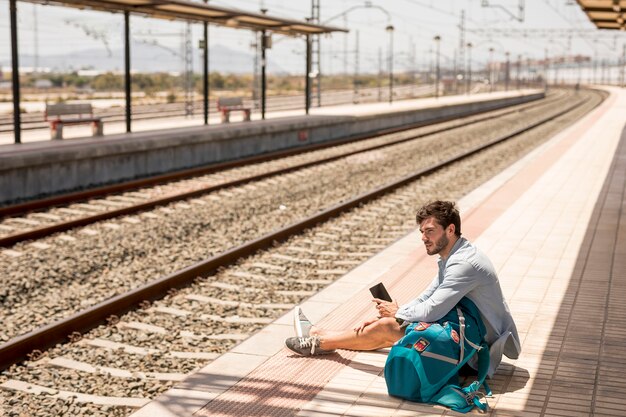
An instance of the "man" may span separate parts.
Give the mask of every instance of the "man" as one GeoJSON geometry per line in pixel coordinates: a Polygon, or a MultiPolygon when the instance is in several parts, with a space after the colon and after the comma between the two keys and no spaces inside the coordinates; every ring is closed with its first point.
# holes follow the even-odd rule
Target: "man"
{"type": "MultiPolygon", "coordinates": [[[[331,331],[313,326],[297,306],[295,310],[294,324],[297,336],[286,340],[287,347],[297,353],[305,356],[332,353],[335,349],[372,350],[391,346],[405,335],[405,329],[412,322],[434,322],[445,316],[464,297],[469,298],[478,308],[487,331],[486,340],[490,347],[490,366],[488,375],[492,376],[500,362],[503,354],[512,359],[516,359],[521,351],[517,330],[509,309],[504,299],[495,269],[487,257],[461,235],[461,219],[454,202],[436,201],[419,208],[416,218],[428,256],[439,254],[439,272],[430,285],[417,299],[399,307],[396,301],[389,302],[374,298],[379,317],[364,322],[353,329],[341,331],[331,331]]],[[[470,366],[476,367],[475,361],[470,366]]]]}

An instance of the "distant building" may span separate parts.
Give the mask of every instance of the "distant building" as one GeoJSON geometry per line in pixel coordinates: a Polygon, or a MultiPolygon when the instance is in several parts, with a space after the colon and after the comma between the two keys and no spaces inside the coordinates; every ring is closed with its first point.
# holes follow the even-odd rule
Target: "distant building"
{"type": "Polygon", "coordinates": [[[82,76],[89,77],[93,77],[104,74],[108,71],[97,70],[91,69],[82,69],[77,71],[77,75],[82,76]]]}

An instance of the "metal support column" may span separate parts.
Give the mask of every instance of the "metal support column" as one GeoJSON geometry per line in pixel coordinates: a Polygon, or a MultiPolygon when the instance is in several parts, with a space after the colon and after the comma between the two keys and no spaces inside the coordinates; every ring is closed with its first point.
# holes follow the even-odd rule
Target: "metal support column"
{"type": "Polygon", "coordinates": [[[208,126],[209,106],[209,85],[208,74],[209,70],[208,43],[209,42],[208,35],[208,23],[204,21],[203,28],[204,41],[203,56],[203,102],[204,124],[208,126]]]}
{"type": "Polygon", "coordinates": [[[624,44],[622,49],[621,62],[621,79],[620,86],[625,88],[626,84],[625,72],[626,60],[626,44],[624,44]]]}
{"type": "Polygon", "coordinates": [[[388,63],[389,77],[389,104],[392,104],[393,100],[393,58],[394,60],[393,51],[393,37],[394,27],[391,25],[386,26],[386,30],[389,34],[389,55],[388,59],[389,59],[388,63]]]}
{"type": "Polygon", "coordinates": [[[126,132],[129,133],[131,132],[131,77],[130,70],[131,72],[130,55],[130,29],[129,12],[125,10],[124,14],[125,22],[125,30],[124,34],[125,40],[125,98],[126,110],[125,114],[126,122],[126,132]]]}
{"type": "Polygon", "coordinates": [[[20,102],[19,66],[18,63],[17,12],[16,0],[10,0],[9,6],[10,10],[11,38],[12,68],[12,86],[13,100],[14,122],[14,142],[17,144],[21,143],[21,125],[20,102]]]}
{"type": "Polygon", "coordinates": [[[309,115],[309,111],[311,104],[311,65],[312,61],[311,52],[311,35],[306,35],[306,63],[305,78],[306,76],[305,85],[305,114],[309,115]]]}
{"type": "Polygon", "coordinates": [[[458,59],[459,66],[458,71],[461,76],[460,79],[455,72],[455,83],[457,83],[457,87],[456,92],[459,93],[459,81],[461,80],[465,81],[467,76],[466,72],[465,59],[465,50],[466,46],[465,37],[465,11],[461,10],[459,29],[460,31],[460,37],[458,59]]]}
{"type": "Polygon", "coordinates": [[[471,53],[473,45],[470,41],[466,44],[468,52],[467,69],[467,81],[466,94],[470,94],[471,90],[472,74],[472,58],[471,53]]]}
{"type": "Polygon", "coordinates": [[[438,34],[434,39],[436,43],[436,71],[435,92],[435,97],[438,98],[439,96],[440,71],[440,44],[441,38],[438,34]]]}
{"type": "Polygon", "coordinates": [[[262,29],[261,34],[261,117],[264,121],[265,118],[266,106],[266,41],[267,43],[266,35],[266,31],[262,29]]]}
{"type": "Polygon", "coordinates": [[[506,55],[505,74],[505,91],[509,91],[510,75],[510,54],[508,51],[504,54],[506,55]]]}
{"type": "Polygon", "coordinates": [[[518,91],[521,87],[521,54],[518,54],[518,57],[516,65],[516,88],[518,91]]]}

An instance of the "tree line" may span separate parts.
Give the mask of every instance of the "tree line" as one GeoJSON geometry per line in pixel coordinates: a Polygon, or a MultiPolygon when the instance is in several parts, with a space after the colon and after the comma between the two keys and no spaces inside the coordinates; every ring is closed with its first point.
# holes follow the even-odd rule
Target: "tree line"
{"type": "MultiPolygon", "coordinates": [[[[81,75],[77,72],[67,73],[23,74],[20,81],[21,86],[25,88],[35,88],[37,80],[48,79],[54,89],[89,89],[100,92],[124,91],[124,75],[116,73],[109,72],[92,76],[81,75]]],[[[184,89],[184,77],[167,73],[138,73],[131,76],[133,90],[152,94],[163,91],[174,91],[184,89]]],[[[322,77],[322,87],[329,89],[340,89],[351,88],[355,86],[364,87],[375,87],[379,85],[387,85],[389,77],[376,74],[364,74],[356,77],[352,75],[332,75],[322,77]]],[[[209,77],[209,89],[214,90],[239,90],[252,89],[254,82],[253,74],[225,74],[218,72],[210,72],[209,77]]],[[[305,87],[305,81],[303,76],[287,75],[268,75],[267,80],[267,89],[282,93],[295,92],[301,92],[305,87]]],[[[394,74],[394,83],[403,84],[411,83],[416,78],[411,74],[394,74]]],[[[193,74],[192,82],[195,90],[201,94],[203,87],[202,76],[198,74],[193,74]]]]}

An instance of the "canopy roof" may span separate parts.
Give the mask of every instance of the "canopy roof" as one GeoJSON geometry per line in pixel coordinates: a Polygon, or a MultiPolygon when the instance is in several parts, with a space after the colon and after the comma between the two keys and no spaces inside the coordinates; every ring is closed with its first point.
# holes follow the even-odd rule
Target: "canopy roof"
{"type": "Polygon", "coordinates": [[[292,36],[303,35],[311,35],[335,32],[349,32],[345,29],[314,24],[304,21],[293,20],[264,14],[252,13],[236,9],[231,9],[215,6],[201,2],[195,2],[183,0],[162,1],[158,0],[72,0],[26,0],[34,3],[59,5],[84,9],[86,8],[112,12],[121,12],[125,11],[150,17],[171,20],[183,20],[205,22],[229,27],[256,30],[266,30],[292,36]]]}
{"type": "Polygon", "coordinates": [[[593,23],[600,29],[626,30],[625,19],[626,21],[626,0],[576,0],[591,21],[593,23]]]}

